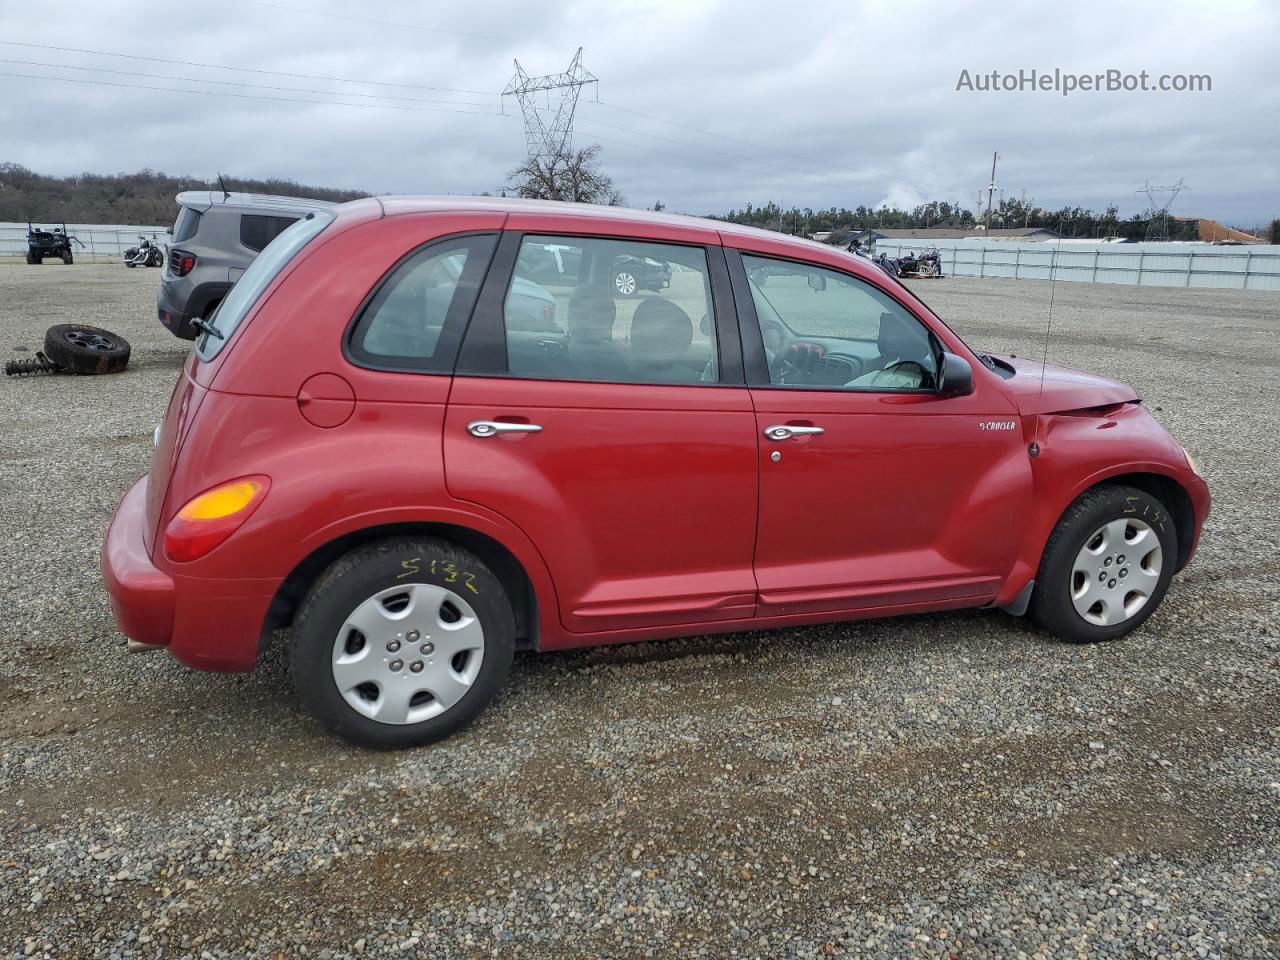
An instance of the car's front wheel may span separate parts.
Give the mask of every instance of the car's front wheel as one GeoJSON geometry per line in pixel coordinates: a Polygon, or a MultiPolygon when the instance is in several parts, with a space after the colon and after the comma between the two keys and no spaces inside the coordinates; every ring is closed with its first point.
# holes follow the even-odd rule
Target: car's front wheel
{"type": "Polygon", "coordinates": [[[289,649],[290,671],[300,698],[326,728],[351,742],[380,750],[410,747],[445,738],[472,721],[493,698],[509,670],[514,642],[514,618],[502,584],[475,555],[442,541],[426,538],[393,538],[361,547],[336,560],[311,588],[294,622],[289,649]]]}
{"type": "Polygon", "coordinates": [[[1083,494],[1066,511],[1050,537],[1041,562],[1029,610],[1033,622],[1066,641],[1084,643],[1114,639],[1132,631],[1154,612],[1166,593],[1176,564],[1177,542],[1173,521],[1167,507],[1153,495],[1132,486],[1101,486],[1083,494]]]}

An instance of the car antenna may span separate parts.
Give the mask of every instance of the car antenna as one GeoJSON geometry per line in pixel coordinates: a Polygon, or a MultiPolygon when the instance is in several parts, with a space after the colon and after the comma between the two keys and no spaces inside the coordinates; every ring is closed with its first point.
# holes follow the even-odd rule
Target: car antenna
{"type": "Polygon", "coordinates": [[[229,199],[230,193],[227,189],[222,174],[218,172],[218,183],[224,195],[224,202],[229,199]]]}
{"type": "Polygon", "coordinates": [[[1043,403],[1044,386],[1052,323],[1052,313],[1056,288],[1056,273],[1061,242],[1061,235],[1059,235],[1051,254],[1050,273],[1050,282],[1051,286],[1045,337],[1042,355],[1042,365],[1033,434],[1033,440],[1028,449],[1030,456],[1035,457],[1040,454],[1039,435],[1041,410],[1043,403]]]}

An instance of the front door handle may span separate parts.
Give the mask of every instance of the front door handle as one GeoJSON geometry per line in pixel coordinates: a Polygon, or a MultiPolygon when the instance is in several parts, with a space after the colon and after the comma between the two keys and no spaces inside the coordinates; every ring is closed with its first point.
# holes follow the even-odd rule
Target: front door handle
{"type": "Polygon", "coordinates": [[[774,441],[784,441],[796,436],[820,435],[824,433],[824,428],[816,426],[806,426],[782,424],[774,424],[766,427],[763,432],[765,437],[774,441]]]}
{"type": "Polygon", "coordinates": [[[537,433],[542,431],[542,426],[537,424],[478,420],[470,422],[467,426],[467,431],[474,436],[482,438],[495,436],[500,434],[523,433],[537,433]]]}

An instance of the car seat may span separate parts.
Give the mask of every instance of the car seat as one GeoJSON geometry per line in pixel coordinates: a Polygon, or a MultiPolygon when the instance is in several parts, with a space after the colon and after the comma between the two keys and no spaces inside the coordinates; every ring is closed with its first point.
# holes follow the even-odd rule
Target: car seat
{"type": "Polygon", "coordinates": [[[688,363],[687,352],[693,341],[693,322],[677,304],[652,296],[641,302],[633,315],[630,338],[630,357],[633,374],[645,381],[684,383],[698,383],[698,374],[688,363]]]}

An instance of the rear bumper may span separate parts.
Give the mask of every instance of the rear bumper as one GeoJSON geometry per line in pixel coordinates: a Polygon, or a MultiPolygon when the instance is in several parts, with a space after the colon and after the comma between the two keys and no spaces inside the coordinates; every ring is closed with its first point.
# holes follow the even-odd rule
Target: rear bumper
{"type": "Polygon", "coordinates": [[[101,568],[114,620],[121,633],[132,640],[153,645],[170,645],[174,612],[174,585],[171,578],[152,564],[144,542],[147,477],[143,477],[130,488],[120,503],[108,529],[101,553],[101,568]]]}
{"type": "Polygon", "coordinates": [[[157,296],[157,307],[158,317],[163,326],[176,336],[193,341],[198,333],[192,325],[192,319],[206,316],[212,304],[222,299],[231,287],[231,283],[213,282],[194,284],[187,278],[175,278],[167,276],[169,268],[165,266],[166,276],[162,279],[157,296]]]}
{"type": "Polygon", "coordinates": [[[125,494],[111,523],[101,551],[101,566],[113,616],[121,634],[142,643],[166,646],[176,659],[194,669],[239,672],[254,669],[266,615],[278,583],[261,580],[212,580],[169,574],[153,565],[144,542],[147,477],[143,477],[125,494]]]}

